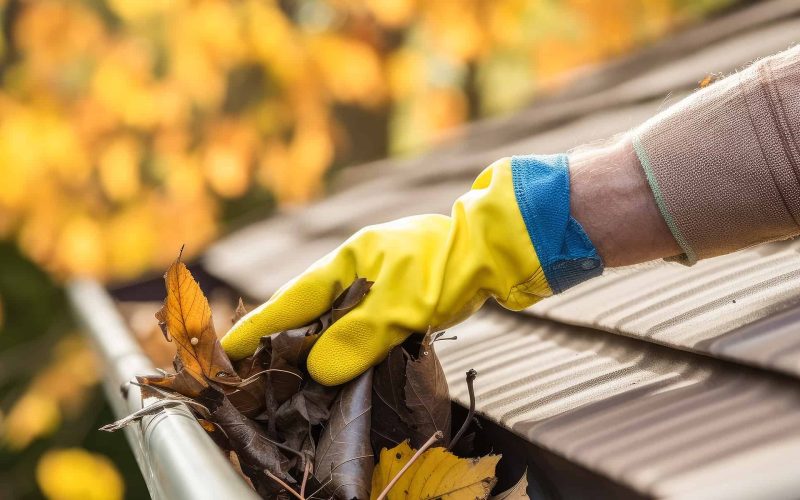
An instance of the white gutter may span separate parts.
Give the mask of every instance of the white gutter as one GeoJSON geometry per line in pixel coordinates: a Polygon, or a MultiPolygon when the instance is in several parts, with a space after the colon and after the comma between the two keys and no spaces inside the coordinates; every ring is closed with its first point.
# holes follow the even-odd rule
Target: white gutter
{"type": "MultiPolygon", "coordinates": [[[[258,497],[231,466],[227,459],[196,421],[187,408],[182,405],[164,410],[152,417],[146,417],[140,422],[129,425],[124,431],[140,468],[152,498],[175,500],[257,499],[258,497]]],[[[139,388],[131,384],[125,398],[119,388],[137,374],[155,373],[154,367],[132,337],[110,296],[100,284],[91,280],[75,280],[67,284],[67,294],[76,316],[84,326],[85,333],[93,342],[105,365],[104,386],[107,397],[116,415],[121,418],[142,408],[139,388]]]]}

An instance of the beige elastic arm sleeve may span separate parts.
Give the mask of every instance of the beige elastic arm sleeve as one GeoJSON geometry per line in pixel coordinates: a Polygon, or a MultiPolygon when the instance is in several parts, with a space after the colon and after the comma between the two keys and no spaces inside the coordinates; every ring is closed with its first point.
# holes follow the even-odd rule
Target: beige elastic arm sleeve
{"type": "Polygon", "coordinates": [[[788,238],[800,234],[800,45],[789,50],[761,60],[747,68],[698,91],[650,119],[633,132],[633,144],[663,217],[684,253],[681,259],[690,265],[699,259],[720,255],[763,242],[788,238]]]}

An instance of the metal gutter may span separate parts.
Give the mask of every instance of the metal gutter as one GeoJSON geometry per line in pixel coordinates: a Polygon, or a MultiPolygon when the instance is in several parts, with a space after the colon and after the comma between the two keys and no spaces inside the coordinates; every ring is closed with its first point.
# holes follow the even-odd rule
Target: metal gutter
{"type": "MultiPolygon", "coordinates": [[[[185,405],[168,409],[130,425],[124,431],[140,468],[152,498],[176,500],[217,499],[221,498],[254,499],[259,498],[231,466],[227,459],[199,425],[185,405]]],[[[139,374],[154,372],[154,368],[132,337],[110,296],[100,284],[91,280],[75,280],[67,284],[67,294],[76,316],[84,326],[85,333],[93,342],[99,355],[105,364],[104,388],[108,399],[116,415],[121,418],[143,407],[138,386],[131,386],[125,398],[120,389],[121,385],[139,374]]]]}

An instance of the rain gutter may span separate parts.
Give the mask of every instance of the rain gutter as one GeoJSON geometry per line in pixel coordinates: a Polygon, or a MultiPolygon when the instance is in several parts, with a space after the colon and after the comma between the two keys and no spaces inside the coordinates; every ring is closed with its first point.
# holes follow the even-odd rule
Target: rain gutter
{"type": "MultiPolygon", "coordinates": [[[[259,498],[230,465],[227,459],[196,421],[187,407],[182,405],[167,409],[128,426],[124,431],[151,495],[153,499],[187,500],[231,498],[247,500],[259,498]]],[[[67,283],[67,294],[75,314],[105,365],[104,386],[107,398],[117,417],[121,418],[143,407],[139,388],[131,385],[124,396],[120,388],[137,374],[154,373],[155,368],[136,342],[106,290],[96,281],[79,279],[67,283]]]]}

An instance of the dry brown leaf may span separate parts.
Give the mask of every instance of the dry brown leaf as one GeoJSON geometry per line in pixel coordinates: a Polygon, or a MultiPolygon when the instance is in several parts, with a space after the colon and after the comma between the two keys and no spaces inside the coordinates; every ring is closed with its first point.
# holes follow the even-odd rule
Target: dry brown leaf
{"type": "Polygon", "coordinates": [[[358,278],[336,298],[333,304],[331,312],[331,322],[337,321],[361,302],[372,287],[373,282],[362,278],[358,278]]]}
{"type": "Polygon", "coordinates": [[[245,380],[227,394],[229,400],[241,413],[250,418],[255,418],[261,414],[264,410],[266,405],[266,377],[256,376],[245,380]]]}
{"type": "MultiPolygon", "coordinates": [[[[448,500],[487,499],[496,481],[495,469],[501,455],[489,455],[479,458],[460,458],[440,446],[425,451],[402,475],[389,492],[386,498],[390,500],[428,500],[435,499],[448,500]]],[[[382,450],[372,478],[371,498],[375,499],[410,460],[416,451],[404,442],[394,448],[382,450]]]]}
{"type": "Polygon", "coordinates": [[[225,395],[209,387],[197,400],[210,410],[211,420],[223,430],[230,444],[230,448],[236,452],[242,464],[256,471],[262,471],[267,470],[279,477],[292,481],[288,473],[287,461],[278,448],[278,444],[267,436],[262,427],[252,420],[245,417],[233,406],[225,395]]]}
{"type": "Polygon", "coordinates": [[[142,375],[136,376],[137,381],[143,385],[161,387],[189,397],[197,397],[208,385],[206,381],[189,373],[188,371],[178,370],[177,373],[166,373],[158,375],[142,375]]]}
{"type": "Polygon", "coordinates": [[[371,438],[373,449],[376,454],[383,448],[392,448],[407,439],[411,436],[411,415],[406,405],[404,391],[406,384],[406,364],[409,357],[401,346],[392,349],[386,359],[375,367],[373,385],[371,438]]]}
{"type": "Polygon", "coordinates": [[[716,81],[720,79],[721,75],[717,73],[710,73],[697,83],[700,88],[704,88],[710,85],[716,81]]]}
{"type": "Polygon", "coordinates": [[[320,438],[314,465],[314,474],[321,484],[326,485],[325,490],[329,496],[344,499],[367,499],[374,461],[370,440],[372,368],[360,376],[343,387],[331,409],[331,417],[320,438]]]}
{"type": "Polygon", "coordinates": [[[168,340],[173,339],[177,345],[177,355],[182,362],[183,372],[188,374],[205,385],[205,379],[227,385],[239,383],[241,381],[219,343],[215,333],[209,303],[189,271],[179,259],[170,266],[165,275],[167,294],[164,306],[155,314],[168,340]]]}
{"type": "Polygon", "coordinates": [[[497,495],[493,495],[490,500],[530,500],[527,491],[528,484],[527,477],[527,468],[518,482],[513,486],[497,495]]]}
{"type": "Polygon", "coordinates": [[[418,358],[409,360],[406,365],[405,402],[410,414],[410,436],[412,446],[419,447],[433,434],[437,431],[441,431],[444,436],[443,445],[448,446],[451,434],[451,402],[447,382],[442,368],[434,349],[432,341],[433,337],[429,334],[424,337],[420,346],[418,358]]]}
{"type": "Polygon", "coordinates": [[[243,303],[243,300],[240,296],[237,306],[231,319],[232,324],[237,323],[241,318],[245,316],[248,312],[243,303]]]}

